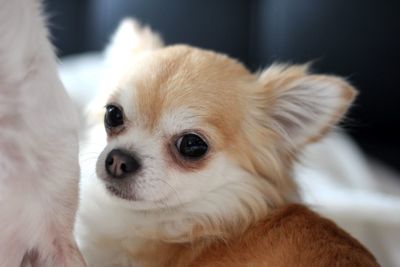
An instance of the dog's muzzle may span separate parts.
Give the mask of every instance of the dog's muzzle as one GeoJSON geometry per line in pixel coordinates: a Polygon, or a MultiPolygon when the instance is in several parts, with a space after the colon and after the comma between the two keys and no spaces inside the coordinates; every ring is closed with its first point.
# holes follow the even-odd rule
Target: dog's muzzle
{"type": "Polygon", "coordinates": [[[116,179],[122,179],[126,177],[131,176],[138,172],[141,166],[139,162],[135,156],[131,153],[120,149],[113,149],[107,156],[105,162],[105,167],[106,171],[111,178],[116,179]]]}

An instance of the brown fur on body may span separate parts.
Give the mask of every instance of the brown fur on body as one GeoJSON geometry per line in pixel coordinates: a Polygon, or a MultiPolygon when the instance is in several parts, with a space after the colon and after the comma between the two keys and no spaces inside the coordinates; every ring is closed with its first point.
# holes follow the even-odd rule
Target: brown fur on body
{"type": "Polygon", "coordinates": [[[320,216],[303,205],[291,204],[278,209],[249,229],[243,235],[224,241],[204,238],[187,244],[155,243],[149,243],[146,250],[132,256],[143,266],[163,266],[167,267],[184,266],[222,267],[227,266],[235,267],[252,266],[271,266],[275,267],[294,266],[347,266],[351,267],[362,266],[379,266],[373,255],[361,244],[331,221],[320,216]]]}
{"type": "Polygon", "coordinates": [[[251,228],[242,236],[225,244],[214,244],[202,253],[190,266],[260,266],[355,266],[379,266],[374,257],[365,247],[331,221],[322,217],[302,205],[292,204],[280,208],[251,228]]]}

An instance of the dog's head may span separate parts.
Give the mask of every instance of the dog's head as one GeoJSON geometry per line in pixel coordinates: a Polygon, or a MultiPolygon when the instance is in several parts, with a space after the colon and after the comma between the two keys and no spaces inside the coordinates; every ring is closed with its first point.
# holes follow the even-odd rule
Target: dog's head
{"type": "Polygon", "coordinates": [[[146,28],[142,28],[128,19],[120,27],[108,52],[113,68],[113,82],[108,85],[107,101],[101,104],[106,107],[101,115],[108,137],[106,146],[97,161],[97,173],[109,194],[136,210],[153,210],[184,207],[194,213],[201,213],[204,209],[221,213],[233,214],[236,210],[257,209],[265,210],[270,206],[278,205],[295,196],[296,190],[290,176],[292,163],[300,149],[306,144],[322,137],[344,114],[355,96],[353,88],[342,79],[332,76],[308,74],[307,66],[274,65],[259,73],[250,73],[242,64],[222,54],[182,45],[163,47],[159,37],[146,28]]]}

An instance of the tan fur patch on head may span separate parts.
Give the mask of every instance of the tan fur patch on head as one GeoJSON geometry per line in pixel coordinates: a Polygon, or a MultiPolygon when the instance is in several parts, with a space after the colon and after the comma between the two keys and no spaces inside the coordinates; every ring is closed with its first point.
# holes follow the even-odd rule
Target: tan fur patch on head
{"type": "MultiPolygon", "coordinates": [[[[244,117],[246,103],[243,102],[241,89],[245,83],[255,79],[241,64],[225,56],[211,52],[180,45],[158,50],[138,57],[129,73],[129,78],[121,87],[124,91],[127,87],[134,92],[132,102],[136,110],[137,118],[134,119],[150,131],[155,131],[160,124],[161,117],[178,110],[187,110],[200,121],[203,126],[211,129],[207,132],[211,137],[214,146],[218,149],[225,147],[234,136],[244,117]]],[[[115,95],[118,99],[118,90],[115,95]]]]}

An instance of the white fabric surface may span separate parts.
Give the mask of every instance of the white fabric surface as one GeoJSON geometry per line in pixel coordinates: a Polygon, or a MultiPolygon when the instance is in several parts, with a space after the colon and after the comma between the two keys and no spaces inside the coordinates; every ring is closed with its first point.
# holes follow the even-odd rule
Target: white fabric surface
{"type": "MultiPolygon", "coordinates": [[[[385,166],[369,160],[344,133],[335,133],[330,135],[318,144],[310,145],[306,150],[301,162],[296,166],[295,176],[301,189],[301,193],[304,201],[317,211],[332,219],[345,229],[351,233],[373,252],[382,266],[400,266],[400,175],[395,173],[385,166]]],[[[86,105],[93,97],[101,82],[104,68],[102,54],[91,53],[65,58],[60,63],[60,73],[67,89],[82,114],[86,105]]]]}

